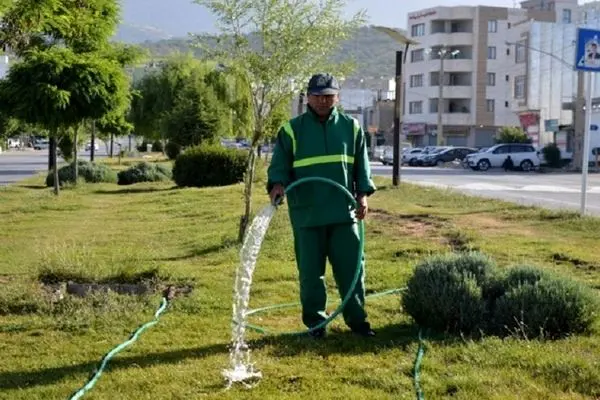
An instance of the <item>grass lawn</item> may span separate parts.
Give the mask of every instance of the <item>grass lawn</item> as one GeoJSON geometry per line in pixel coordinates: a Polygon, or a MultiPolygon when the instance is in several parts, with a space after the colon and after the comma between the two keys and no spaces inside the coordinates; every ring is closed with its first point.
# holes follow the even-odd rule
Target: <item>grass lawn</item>
{"type": "MultiPolygon", "coordinates": [[[[191,295],[178,297],[156,325],[145,332],[137,343],[116,357],[86,399],[415,399],[412,376],[418,328],[401,309],[398,295],[375,299],[366,305],[378,337],[368,340],[353,337],[338,319],[332,325],[332,334],[322,342],[303,337],[250,335],[253,359],[265,378],[252,391],[237,386],[225,392],[221,371],[228,366],[232,287],[239,249],[234,243],[243,200],[241,186],[201,189],[173,189],[173,184],[87,185],[64,190],[57,199],[36,179],[0,190],[0,326],[0,399],[65,399],[86,381],[103,355],[150,318],[160,303],[160,294],[144,297],[97,295],[81,299],[68,296],[59,301],[40,286],[40,279],[91,281],[115,280],[132,282],[147,276],[162,282],[194,285],[191,295]]],[[[369,292],[403,286],[416,263],[429,254],[474,247],[494,257],[501,266],[530,262],[560,272],[600,289],[600,220],[546,211],[408,185],[393,189],[388,180],[379,179],[380,191],[370,200],[371,212],[367,222],[367,287],[369,292]]],[[[479,340],[428,334],[420,383],[427,399],[591,399],[600,397],[600,334],[555,341],[486,338],[479,340]]],[[[256,271],[250,307],[298,301],[297,277],[287,211],[279,210],[268,232],[256,271]]],[[[252,316],[251,322],[282,332],[301,329],[299,308],[252,316]]],[[[267,204],[260,184],[257,190],[255,209],[267,204]]],[[[331,298],[338,298],[328,270],[331,298]]]]}

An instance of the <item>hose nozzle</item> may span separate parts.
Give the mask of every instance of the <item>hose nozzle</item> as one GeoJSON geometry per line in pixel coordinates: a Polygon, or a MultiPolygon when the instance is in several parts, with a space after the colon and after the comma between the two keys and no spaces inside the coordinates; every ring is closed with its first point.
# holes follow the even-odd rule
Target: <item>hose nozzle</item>
{"type": "Polygon", "coordinates": [[[279,195],[275,197],[273,201],[273,206],[277,207],[281,205],[282,204],[284,199],[283,196],[279,195]]]}

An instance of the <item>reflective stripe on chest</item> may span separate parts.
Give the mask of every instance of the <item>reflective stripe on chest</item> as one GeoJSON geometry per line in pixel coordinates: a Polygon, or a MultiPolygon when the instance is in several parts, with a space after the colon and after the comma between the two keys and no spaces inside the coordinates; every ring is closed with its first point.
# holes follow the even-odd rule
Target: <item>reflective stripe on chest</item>
{"type": "MultiPolygon", "coordinates": [[[[343,154],[338,154],[319,156],[309,157],[300,159],[296,159],[296,155],[297,143],[294,131],[289,121],[283,125],[283,130],[291,138],[293,157],[294,158],[293,167],[298,168],[321,164],[334,163],[339,163],[354,164],[354,157],[343,154]]],[[[354,146],[356,146],[356,142],[360,128],[359,122],[355,119],[353,119],[353,130],[354,146]]]]}

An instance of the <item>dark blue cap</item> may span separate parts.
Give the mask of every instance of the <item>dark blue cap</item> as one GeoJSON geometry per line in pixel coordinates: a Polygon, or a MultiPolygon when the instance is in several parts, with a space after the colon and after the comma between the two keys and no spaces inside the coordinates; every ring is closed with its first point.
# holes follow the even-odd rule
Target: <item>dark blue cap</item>
{"type": "Polygon", "coordinates": [[[320,73],[312,76],[308,84],[308,91],[307,91],[309,95],[334,95],[339,93],[340,88],[337,80],[333,76],[329,74],[320,73]]]}

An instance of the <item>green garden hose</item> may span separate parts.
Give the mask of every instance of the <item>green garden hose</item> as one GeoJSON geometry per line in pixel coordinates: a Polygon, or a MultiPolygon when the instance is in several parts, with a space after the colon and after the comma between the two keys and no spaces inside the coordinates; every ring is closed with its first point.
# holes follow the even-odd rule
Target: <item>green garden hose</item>
{"type": "MultiPolygon", "coordinates": [[[[165,311],[172,297],[172,293],[162,298],[161,303],[152,320],[144,324],[134,331],[129,339],[115,347],[103,357],[98,368],[89,379],[86,384],[69,397],[69,400],[78,400],[93,388],[105,369],[109,361],[118,353],[135,342],[143,331],[157,323],[161,314],[165,311]]],[[[305,334],[314,330],[324,327],[340,314],[353,294],[355,288],[361,273],[364,250],[364,221],[358,220],[359,234],[359,250],[356,271],[350,289],[336,310],[325,320],[310,329],[302,331],[284,333],[290,335],[305,334]]],[[[317,177],[301,178],[287,187],[285,192],[287,193],[298,185],[309,182],[323,182],[334,186],[341,190],[350,200],[353,206],[357,208],[357,202],[349,191],[343,186],[329,179],[317,177]]],[[[421,361],[424,353],[424,344],[419,331],[419,345],[413,367],[414,384],[417,395],[417,400],[423,400],[424,396],[419,385],[421,361]]],[[[297,306],[298,302],[263,307],[248,311],[246,315],[250,315],[272,310],[297,306]]],[[[401,292],[405,288],[398,288],[372,294],[365,298],[376,298],[401,292]]],[[[269,333],[266,329],[256,325],[246,324],[246,327],[261,333],[269,333]]]]}
{"type": "MultiPolygon", "coordinates": [[[[358,220],[359,241],[359,245],[357,263],[354,276],[349,290],[335,311],[324,320],[318,324],[306,330],[282,333],[285,335],[302,335],[324,327],[330,323],[341,313],[353,294],[361,274],[364,251],[365,232],[363,220],[358,220]]],[[[318,182],[332,185],[344,193],[356,210],[357,206],[357,201],[349,190],[342,185],[330,179],[321,177],[308,177],[299,179],[288,186],[285,190],[286,194],[302,184],[313,182],[318,182]]],[[[297,302],[264,307],[257,309],[251,310],[246,313],[247,316],[258,313],[278,309],[299,306],[297,302]]],[[[380,297],[401,292],[405,288],[398,288],[379,293],[372,294],[366,298],[380,297]]],[[[251,324],[245,324],[246,327],[263,334],[272,333],[263,327],[251,324]]]]}

